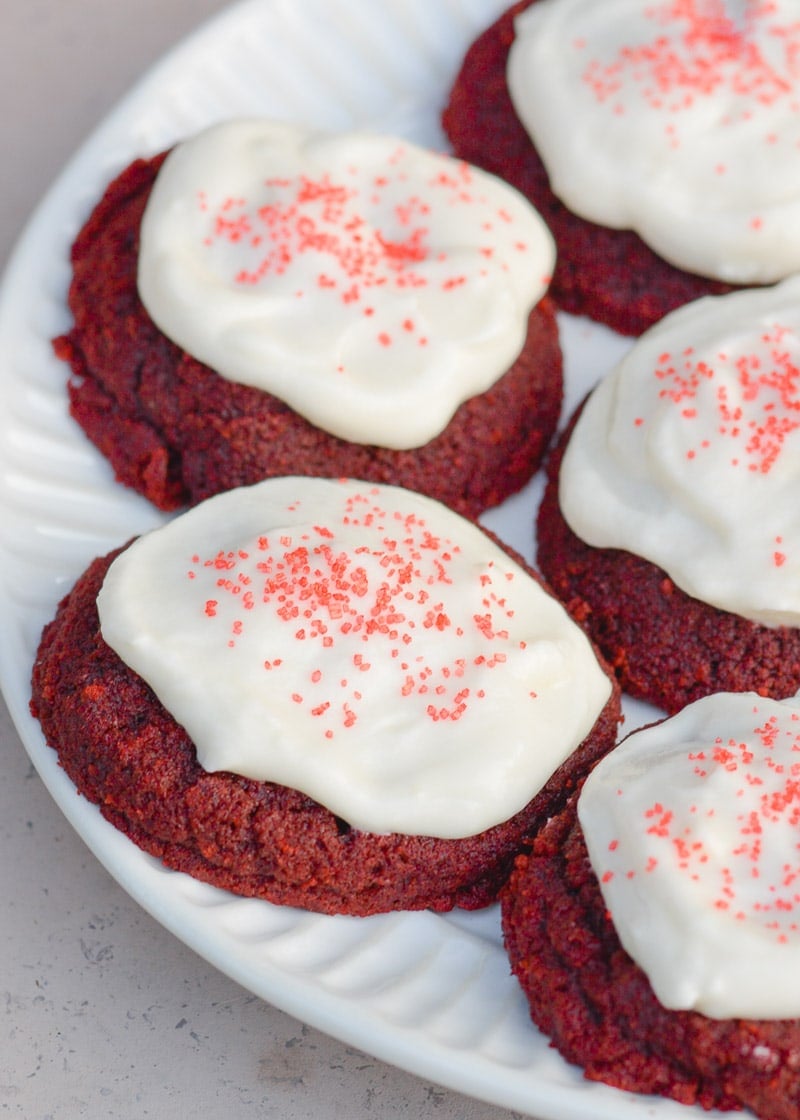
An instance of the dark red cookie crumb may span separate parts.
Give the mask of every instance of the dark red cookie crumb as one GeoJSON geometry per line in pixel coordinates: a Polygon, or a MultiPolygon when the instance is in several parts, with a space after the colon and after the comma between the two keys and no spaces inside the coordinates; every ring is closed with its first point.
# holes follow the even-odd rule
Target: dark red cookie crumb
{"type": "Polygon", "coordinates": [[[672,714],[698,698],[719,691],[752,691],[779,699],[795,694],[800,688],[800,630],[788,627],[768,627],[701,602],[679,589],[661,567],[623,550],[590,547],[571,531],[560,510],[558,488],[561,462],[577,413],[551,454],[547,469],[547,483],[537,519],[537,562],[547,582],[578,623],[585,629],[615,672],[623,690],[672,714]]]}
{"type": "Polygon", "coordinates": [[[587,1078],[630,1091],[673,1098],[681,1103],[725,1110],[747,1107],[765,1120],[797,1120],[800,1115],[800,1023],[796,1020],[714,1020],[694,1012],[666,1010],[657,1000],[645,974],[624,951],[604,905],[576,815],[576,794],[537,836],[531,852],[520,857],[502,898],[503,932],[512,967],[529,1002],[532,1019],[568,1061],[583,1067],[587,1078]]]}
{"type": "Polygon", "coordinates": [[[493,902],[526,838],[557,808],[591,764],[614,746],[621,701],[617,685],[591,733],[528,805],[508,821],[471,838],[448,840],[422,836],[380,835],[355,830],[304,794],[276,784],[255,781],[225,772],[207,772],[199,766],[192,741],[137,674],[130,670],[101,638],[95,598],[114,554],[94,561],[59,606],[56,617],[44,630],[34,669],[31,707],[62,766],[83,795],[98,804],[104,816],[146,851],[172,867],[232,892],[320,912],[362,915],[399,909],[475,909],[493,902]]]}
{"type": "Polygon", "coordinates": [[[562,400],[562,363],[554,306],[547,297],[531,311],[525,345],[515,364],[490,390],[463,403],[443,432],[423,447],[401,451],[348,442],[320,430],[275,397],[255,388],[230,382],[171,343],[155,326],[140,302],[136,282],[139,222],[163,156],[134,162],[110,186],[75,241],[72,252],[73,276],[69,298],[75,326],[54,342],[56,354],[73,368],[69,391],[72,415],[112,465],[117,478],[166,511],[195,503],[218,492],[280,475],[345,476],[398,485],[423,492],[472,517],[518,491],[537,470],[557,426],[562,400]]]}
{"type": "Polygon", "coordinates": [[[514,17],[537,0],[524,0],[508,9],[469,49],[452,88],[441,120],[456,155],[507,180],[535,205],[555,236],[558,253],[551,294],[564,311],[590,316],[624,335],[638,335],[668,312],[700,296],[728,292],[731,286],[682,271],[660,258],[632,231],[610,229],[580,218],[567,209],[552,192],[545,169],[514,109],[507,90],[505,74],[508,54],[514,39],[514,17]]]}

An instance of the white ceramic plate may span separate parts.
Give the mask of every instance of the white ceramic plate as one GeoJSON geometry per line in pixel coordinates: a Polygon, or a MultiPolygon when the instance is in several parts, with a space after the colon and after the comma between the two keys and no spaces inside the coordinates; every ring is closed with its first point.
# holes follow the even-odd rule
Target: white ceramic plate
{"type": "MultiPolygon", "coordinates": [[[[98,811],[76,795],[28,713],[29,674],[41,628],[76,577],[93,557],[160,522],[161,515],[115,483],[107,466],[67,415],[65,368],[52,355],[49,339],[67,327],[68,246],[108,179],[135,155],[153,153],[210,121],[230,115],[263,113],[334,129],[367,125],[437,147],[445,145],[437,117],[466,44],[506,6],[503,0],[246,0],[203,27],[147,75],[82,147],[41,204],[10,262],[0,297],[0,609],[2,613],[0,683],[27,750],[62,811],[122,886],[172,932],[251,991],[299,1018],[390,1062],[462,1092],[548,1120],[685,1119],[688,1110],[671,1102],[633,1096],[586,1082],[554,1053],[532,1026],[502,949],[497,908],[474,914],[394,914],[368,919],[328,918],[232,896],[160,867],[102,819],[98,811]]],[[[593,325],[562,319],[569,408],[628,344],[593,325]]],[[[510,543],[531,558],[533,514],[539,491],[536,483],[485,520],[510,543]]],[[[643,713],[630,706],[628,727],[641,722],[643,713]]]]}

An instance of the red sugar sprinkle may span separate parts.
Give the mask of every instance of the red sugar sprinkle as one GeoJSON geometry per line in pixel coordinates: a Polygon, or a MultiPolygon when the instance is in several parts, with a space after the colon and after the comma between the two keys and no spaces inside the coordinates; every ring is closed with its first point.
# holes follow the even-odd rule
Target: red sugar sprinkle
{"type": "MultiPolygon", "coordinates": [[[[760,352],[755,351],[732,360],[726,354],[720,354],[715,365],[687,354],[682,360],[668,353],[662,354],[654,371],[655,378],[663,383],[658,396],[681,406],[680,414],[684,419],[695,419],[698,409],[683,402],[697,401],[703,386],[715,385],[716,437],[737,443],[741,452],[730,460],[732,466],[744,465],[751,472],[767,474],[780,455],[789,436],[800,427],[800,367],[792,360],[787,344],[788,328],[775,323],[759,339],[765,350],[766,363],[760,352]],[[729,385],[735,389],[738,403],[732,403],[729,385]]],[[[696,458],[699,450],[707,450],[714,442],[706,438],[686,452],[689,460],[696,458]]]]}
{"type": "MultiPolygon", "coordinates": [[[[599,104],[607,103],[615,114],[622,110],[617,98],[625,84],[628,98],[632,85],[651,109],[672,115],[674,122],[700,98],[710,98],[722,90],[741,99],[749,107],[741,113],[746,118],[755,109],[792,95],[799,28],[797,23],[779,24],[771,4],[747,4],[741,27],[729,14],[724,0],[675,0],[645,9],[645,16],[655,24],[651,41],[623,46],[613,60],[592,59],[584,68],[583,79],[599,104]],[[774,48],[769,58],[760,52],[752,35],[757,24],[766,24],[774,48]]],[[[674,125],[670,132],[673,147],[680,143],[674,125]]]]}
{"type": "MultiPolygon", "coordinates": [[[[217,618],[226,602],[247,608],[229,623],[229,634],[243,635],[257,609],[273,620],[268,625],[290,626],[293,641],[326,650],[345,640],[371,643],[361,652],[343,651],[361,678],[367,676],[375,663],[382,675],[398,667],[397,696],[408,700],[434,693],[439,702],[422,708],[433,722],[460,720],[472,705],[484,699],[487,691],[463,686],[467,663],[463,655],[447,661],[453,646],[449,644],[441,662],[431,660],[431,646],[418,647],[417,636],[429,630],[444,633],[452,628],[464,637],[463,627],[454,628],[444,599],[437,595],[453,583],[450,568],[461,550],[449,540],[431,532],[421,518],[394,511],[391,516],[397,532],[385,532],[390,519],[369,494],[347,497],[341,525],[362,523],[379,529],[375,544],[359,546],[350,553],[337,545],[337,523],[319,524],[295,537],[289,531],[271,542],[265,534],[257,538],[253,554],[220,552],[207,559],[196,557],[187,578],[194,578],[203,570],[238,574],[215,577],[223,600],[206,599],[203,610],[209,619],[217,618]],[[397,656],[402,645],[408,650],[414,671],[397,656]]],[[[473,634],[486,649],[473,659],[478,671],[495,670],[505,662],[508,633],[495,618],[496,613],[511,616],[506,600],[492,591],[492,582],[499,574],[492,567],[474,577],[486,589],[485,612],[474,619],[473,634]]],[[[317,687],[309,703],[300,691],[287,692],[329,731],[356,726],[362,693],[354,690],[343,705],[321,690],[325,676],[322,663],[309,670],[310,683],[317,687]]],[[[264,670],[270,672],[281,665],[281,657],[263,661],[264,670]]],[[[336,690],[349,687],[347,678],[336,673],[336,690]]]]}
{"type": "MultiPolygon", "coordinates": [[[[343,304],[357,306],[360,313],[371,317],[376,310],[366,302],[370,292],[382,289],[401,292],[429,285],[429,274],[418,266],[429,261],[447,262],[448,253],[431,247],[431,215],[436,204],[446,209],[487,206],[488,200],[476,192],[472,168],[464,162],[452,161],[430,177],[422,191],[414,192],[402,164],[408,150],[400,144],[388,158],[385,171],[372,176],[367,186],[363,170],[351,165],[336,178],[326,172],[316,175],[272,176],[255,185],[251,195],[228,196],[212,204],[204,191],[197,192],[197,208],[204,216],[206,246],[235,247],[230,268],[235,284],[248,288],[285,275],[298,263],[304,260],[316,287],[343,304]]],[[[446,278],[440,286],[445,290],[457,290],[470,279],[460,274],[446,278]]],[[[376,337],[381,347],[390,345],[390,335],[383,331],[376,337]]],[[[504,222],[513,222],[511,214],[501,209],[496,216],[504,222]]],[[[402,329],[411,333],[417,328],[411,319],[404,320],[402,329]]],[[[295,299],[306,294],[303,285],[292,289],[295,299]]],[[[227,257],[220,254],[220,268],[227,257]]]]}
{"type": "MultiPolygon", "coordinates": [[[[784,861],[775,880],[769,864],[764,862],[772,844],[784,842],[769,826],[779,827],[793,837],[800,826],[800,766],[788,767],[773,752],[789,738],[791,749],[800,748],[800,732],[790,729],[775,714],[754,727],[752,732],[762,749],[758,754],[750,744],[732,737],[725,741],[718,737],[709,751],[687,752],[686,761],[693,764],[699,759],[710,761],[707,769],[695,768],[694,773],[703,780],[720,769],[743,780],[744,784],[734,791],[737,802],[742,800],[748,786],[754,790],[744,808],[735,811],[729,804],[728,811],[736,814],[731,821],[735,828],[735,839],[728,852],[729,864],[720,864],[716,843],[708,851],[701,834],[696,834],[692,825],[679,824],[668,803],[657,801],[644,812],[643,830],[658,844],[666,842],[670,859],[662,862],[687,873],[693,882],[701,882],[701,869],[706,867],[714,893],[709,904],[726,913],[734,901],[739,904],[734,916],[739,921],[764,916],[784,937],[787,927],[774,921],[774,915],[794,913],[800,908],[800,844],[792,845],[792,861],[784,861]],[[759,892],[746,907],[737,887],[747,881],[761,884],[759,892]],[[777,778],[771,788],[765,791],[763,777],[751,771],[754,765],[767,766],[777,778]]],[[[651,871],[657,866],[656,857],[650,854],[644,870],[651,871]]],[[[800,717],[794,712],[787,715],[795,724],[800,717]]],[[[609,851],[615,851],[618,845],[614,839],[609,845],[609,851]]],[[[689,808],[698,817],[697,804],[689,808]]],[[[712,808],[706,816],[715,815],[712,808]]]]}
{"type": "MultiPolygon", "coordinates": [[[[295,259],[309,253],[328,259],[350,283],[344,290],[343,302],[358,301],[361,289],[389,283],[402,284],[403,280],[424,283],[408,266],[426,259],[428,252],[426,241],[428,230],[424,224],[414,224],[403,238],[392,238],[370,227],[365,216],[356,209],[357,191],[322,174],[317,180],[301,175],[292,180],[276,178],[264,180],[273,200],[259,206],[245,198],[228,198],[221,203],[213,222],[213,236],[207,240],[239,243],[246,234],[255,234],[250,241],[251,247],[260,251],[252,266],[240,269],[235,278],[238,284],[253,286],[269,275],[283,275],[295,259]]],[[[407,227],[425,216],[430,208],[410,198],[404,206],[395,208],[398,221],[407,227]]],[[[323,270],[318,275],[318,282],[325,287],[336,287],[336,280],[323,270]]],[[[378,180],[378,187],[385,186],[388,180],[378,180]]],[[[382,201],[377,193],[375,203],[382,201]]]]}

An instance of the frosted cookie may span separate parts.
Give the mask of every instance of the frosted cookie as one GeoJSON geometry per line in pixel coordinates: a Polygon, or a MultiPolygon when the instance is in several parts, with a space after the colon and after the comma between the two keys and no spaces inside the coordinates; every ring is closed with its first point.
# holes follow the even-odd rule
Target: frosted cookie
{"type": "Polygon", "coordinates": [[[534,474],[556,426],[562,399],[561,353],[553,308],[546,295],[554,260],[553,240],[542,220],[517,192],[484,172],[397,139],[365,133],[329,135],[264,120],[236,120],[211,127],[162,156],[133,163],[112,183],[75,241],[69,302],[75,324],[54,346],[74,371],[69,389],[72,414],[114,467],[117,477],[166,510],[239,486],[286,474],[359,477],[418,489],[473,516],[519,489],[534,474]]]}
{"type": "Polygon", "coordinates": [[[454,86],[442,120],[457,154],[504,177],[531,199],[548,221],[559,248],[552,292],[564,309],[589,315],[625,334],[638,334],[676,306],[727,287],[771,283],[797,272],[799,265],[800,177],[795,156],[800,138],[796,55],[800,40],[794,6],[786,1],[768,5],[680,2],[652,4],[639,0],[616,0],[600,5],[589,0],[530,0],[512,7],[470,48],[454,86]]]}
{"type": "Polygon", "coordinates": [[[795,278],[775,287],[706,298],[676,311],[646,333],[590,395],[550,461],[548,484],[538,517],[538,562],[554,591],[584,625],[616,671],[624,689],[671,712],[712,691],[749,691],[783,698],[800,689],[800,527],[796,498],[800,457],[800,283],[795,278]]]}
{"type": "Polygon", "coordinates": [[[719,694],[701,700],[660,724],[635,732],[596,766],[583,787],[538,835],[530,856],[521,857],[503,898],[503,928],[512,965],[528,998],[533,1019],[569,1061],[584,1067],[587,1077],[633,1092],[656,1094],[710,1109],[750,1109],[765,1120],[795,1120],[798,1114],[800,1027],[797,824],[800,706],[797,697],[778,702],[751,694],[719,694]]]}
{"type": "Polygon", "coordinates": [[[619,690],[584,634],[533,574],[478,527],[421,494],[359,482],[291,478],[271,480],[210,499],[119,552],[95,561],[64,600],[43,635],[33,675],[32,708],[62,765],[82,793],[139,846],[175,868],[237,893],[328,913],[366,914],[397,909],[480,907],[494,900],[516,853],[596,759],[612,747],[620,715],[619,690]]]}

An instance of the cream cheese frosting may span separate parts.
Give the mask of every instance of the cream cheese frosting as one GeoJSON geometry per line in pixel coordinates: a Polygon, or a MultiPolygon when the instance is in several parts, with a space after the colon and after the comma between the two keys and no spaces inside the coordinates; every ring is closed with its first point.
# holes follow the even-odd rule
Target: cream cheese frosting
{"type": "Polygon", "coordinates": [[[559,499],[564,518],[576,534],[591,546],[624,549],[661,566],[681,589],[697,599],[768,626],[800,626],[800,518],[797,495],[800,490],[800,278],[792,278],[771,289],[748,290],[699,300],[674,312],[644,334],[590,395],[572,434],[561,468],[559,499]]]}
{"type": "Polygon", "coordinates": [[[698,1011],[713,1018],[797,1018],[800,1008],[800,697],[777,701],[746,693],[715,695],[701,699],[666,721],[635,733],[602,760],[588,778],[579,798],[578,814],[601,891],[624,948],[646,973],[659,1000],[666,1008],[698,1011]]]}
{"type": "Polygon", "coordinates": [[[103,638],[146,682],[190,735],[205,770],[223,770],[300,789],[360,830],[452,837],[476,834],[507,819],[526,805],[592,728],[610,695],[610,684],[585,636],[550,595],[476,526],[430,499],[401,489],[355,481],[287,478],[220,494],[136,541],[113,562],[98,599],[103,638]]]}
{"type": "Polygon", "coordinates": [[[728,0],[605,0],[539,0],[516,18],[516,37],[509,56],[507,79],[512,102],[547,169],[554,192],[575,214],[608,227],[634,229],[662,258],[683,269],[731,283],[748,284],[776,281],[800,269],[800,25],[795,2],[728,0]]]}
{"type": "Polygon", "coordinates": [[[229,379],[268,391],[327,432],[351,441],[397,449],[422,446],[442,431],[462,401],[487,390],[513,364],[524,344],[529,313],[547,289],[554,265],[554,244],[541,218],[522,196],[495,177],[447,156],[434,154],[404,140],[363,132],[330,135],[279,122],[246,118],[217,124],[174,148],[160,170],[142,220],[138,283],[143,305],[159,328],[182,348],[229,379]]]}

